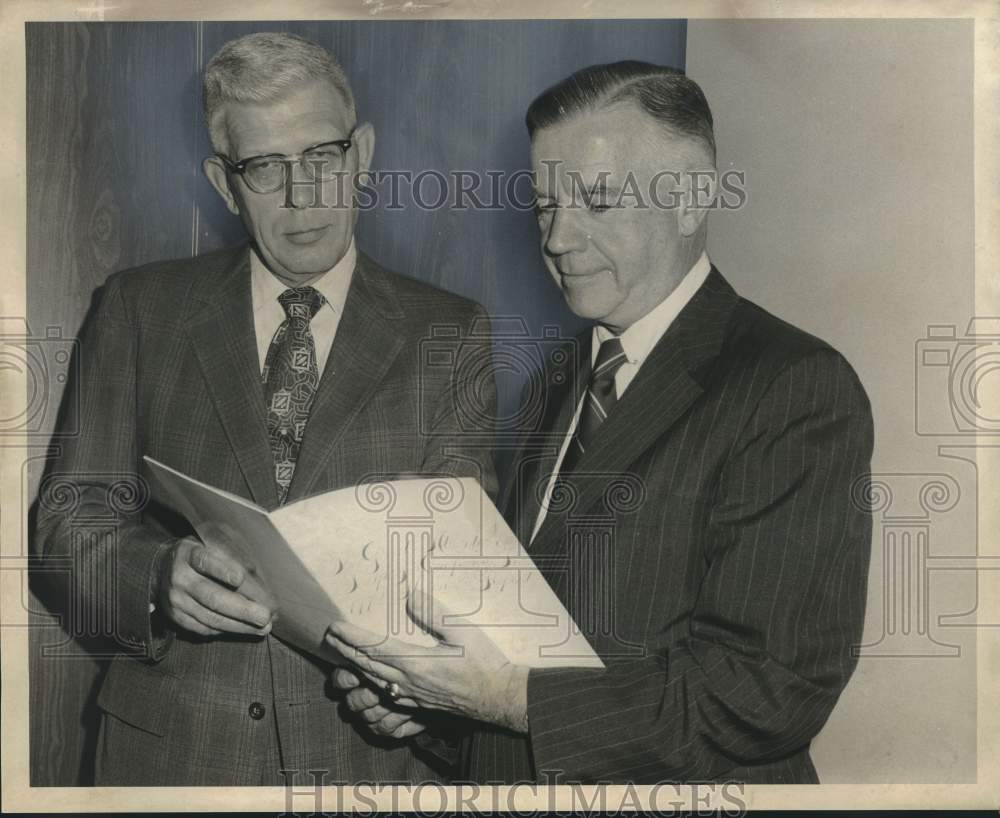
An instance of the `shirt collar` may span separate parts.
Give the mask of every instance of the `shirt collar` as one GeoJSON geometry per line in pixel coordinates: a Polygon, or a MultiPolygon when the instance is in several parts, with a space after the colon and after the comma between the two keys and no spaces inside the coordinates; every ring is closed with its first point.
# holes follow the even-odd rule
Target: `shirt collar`
{"type": "MultiPolygon", "coordinates": [[[[628,327],[619,337],[628,362],[635,365],[640,365],[686,305],[708,277],[712,267],[706,252],[704,250],[696,262],[671,293],[647,314],[628,327]]],[[[603,326],[597,325],[594,329],[594,353],[595,357],[599,344],[615,335],[603,326]]]]}
{"type": "MultiPolygon", "coordinates": [[[[324,296],[325,303],[338,313],[342,313],[351,279],[357,261],[357,252],[353,236],[348,250],[334,266],[310,285],[324,296]]],[[[257,253],[256,248],[251,250],[251,273],[254,311],[258,312],[277,302],[277,298],[287,289],[287,285],[270,272],[257,253]]]]}

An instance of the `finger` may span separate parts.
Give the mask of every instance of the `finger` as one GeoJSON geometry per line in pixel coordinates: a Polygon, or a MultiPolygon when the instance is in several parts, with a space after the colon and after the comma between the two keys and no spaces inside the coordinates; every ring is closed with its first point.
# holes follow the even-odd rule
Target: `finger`
{"type": "Polygon", "coordinates": [[[363,645],[357,645],[348,639],[342,637],[335,631],[333,626],[330,626],[324,636],[326,642],[340,653],[342,657],[352,662],[360,667],[356,661],[358,657],[366,656],[369,649],[363,645]]]}
{"type": "MultiPolygon", "coordinates": [[[[420,703],[410,697],[400,695],[395,698],[389,698],[392,707],[403,707],[415,709],[421,707],[420,703]]],[[[390,684],[380,677],[371,677],[371,682],[384,694],[390,684]]],[[[384,701],[385,699],[379,697],[378,701],[384,701]]]]}
{"type": "Polygon", "coordinates": [[[342,641],[354,647],[364,649],[378,645],[382,638],[380,635],[343,620],[338,620],[330,625],[328,629],[342,641]]]}
{"type": "Polygon", "coordinates": [[[332,623],[328,628],[327,637],[333,636],[342,644],[346,644],[348,652],[343,655],[348,658],[352,658],[359,652],[371,657],[377,657],[391,661],[398,659],[395,663],[401,665],[413,651],[412,646],[398,639],[378,634],[342,620],[332,623]]]}
{"type": "Polygon", "coordinates": [[[402,714],[391,710],[390,713],[384,718],[369,724],[369,728],[374,734],[385,736],[394,736],[403,724],[409,723],[413,720],[411,714],[402,714]]]}
{"type": "Polygon", "coordinates": [[[424,591],[416,590],[406,597],[406,612],[412,621],[439,641],[449,644],[460,644],[470,630],[463,617],[457,615],[443,602],[424,591]]]}
{"type": "Polygon", "coordinates": [[[444,604],[439,602],[436,598],[420,589],[413,589],[406,597],[405,605],[406,613],[419,627],[435,636],[440,642],[443,638],[438,627],[439,623],[446,611],[444,604]]]}
{"type": "MultiPolygon", "coordinates": [[[[378,732],[383,734],[390,735],[403,724],[412,720],[412,714],[395,711],[388,711],[381,719],[377,720],[378,732]]],[[[368,718],[367,714],[364,714],[365,718],[368,718]]]]}
{"type": "Polygon", "coordinates": [[[345,699],[350,709],[357,712],[370,708],[379,704],[381,700],[378,694],[374,691],[367,687],[357,687],[348,693],[345,699]]]}
{"type": "Polygon", "coordinates": [[[350,649],[350,653],[344,655],[348,658],[352,658],[359,651],[372,658],[377,657],[401,666],[405,663],[405,659],[413,654],[413,648],[402,641],[392,637],[376,635],[372,632],[344,622],[338,622],[329,626],[328,633],[334,635],[342,642],[347,643],[350,649]]]}
{"type": "Polygon", "coordinates": [[[262,637],[271,632],[273,626],[269,623],[263,627],[259,627],[221,615],[201,605],[189,597],[178,609],[208,628],[216,632],[257,636],[262,637]]]}
{"type": "Polygon", "coordinates": [[[249,599],[262,605],[272,612],[272,621],[277,618],[277,601],[266,585],[263,579],[257,572],[257,568],[251,557],[242,550],[225,541],[219,540],[206,540],[199,550],[201,563],[209,566],[216,565],[223,567],[226,573],[227,582],[249,599]]]}
{"type": "Polygon", "coordinates": [[[204,636],[214,636],[221,635],[221,631],[216,630],[205,626],[181,610],[174,608],[172,611],[174,621],[181,627],[194,633],[204,636]]]}
{"type": "Polygon", "coordinates": [[[262,579],[258,574],[248,573],[245,579],[236,589],[240,594],[270,611],[272,622],[278,618],[277,601],[262,579]]]}
{"type": "Polygon", "coordinates": [[[405,680],[405,674],[398,669],[368,656],[362,650],[342,641],[332,633],[328,632],[326,636],[327,641],[345,657],[349,659],[362,670],[367,677],[377,686],[384,687],[390,682],[394,681],[398,683],[405,680]]]}
{"type": "Polygon", "coordinates": [[[201,538],[205,547],[215,552],[223,554],[241,564],[246,572],[252,574],[258,570],[252,556],[247,550],[223,535],[215,536],[209,534],[208,538],[201,538]]]}
{"type": "Polygon", "coordinates": [[[402,739],[422,732],[427,726],[417,720],[411,720],[401,725],[391,734],[393,738],[402,739]]]}
{"type": "Polygon", "coordinates": [[[361,717],[370,724],[374,724],[380,722],[394,713],[384,706],[379,704],[365,709],[360,712],[361,717]]]}
{"type": "Polygon", "coordinates": [[[271,611],[259,604],[248,599],[240,593],[231,590],[209,579],[198,578],[186,590],[195,601],[205,608],[225,618],[250,625],[258,630],[271,624],[271,611]]]}
{"type": "Polygon", "coordinates": [[[333,676],[333,683],[339,688],[343,690],[352,690],[360,686],[361,682],[358,676],[345,668],[335,668],[333,676]]]}
{"type": "Polygon", "coordinates": [[[441,654],[459,656],[464,654],[464,647],[482,646],[486,651],[497,651],[495,644],[484,630],[468,621],[467,617],[454,613],[452,609],[438,599],[418,590],[407,597],[406,607],[407,613],[416,624],[439,640],[438,650],[441,654]]]}
{"type": "Polygon", "coordinates": [[[244,582],[247,576],[247,572],[241,564],[223,551],[200,544],[189,551],[187,560],[190,566],[199,574],[225,584],[232,588],[237,588],[244,582]]]}
{"type": "MultiPolygon", "coordinates": [[[[173,588],[170,599],[174,609],[182,612],[209,628],[223,632],[262,636],[267,634],[273,629],[269,620],[265,625],[261,626],[232,618],[211,609],[202,604],[190,594],[173,588]]],[[[224,589],[224,593],[235,593],[224,589]]]]}
{"type": "MultiPolygon", "coordinates": [[[[354,701],[362,706],[358,707],[351,706],[352,710],[358,711],[362,709],[371,708],[385,700],[376,691],[369,687],[362,687],[353,692],[356,697],[354,701]],[[363,695],[360,691],[364,691],[363,695]]],[[[390,699],[391,707],[419,708],[420,704],[411,697],[400,696],[394,699],[390,699]]],[[[370,680],[384,693],[389,685],[383,678],[374,678],[370,680]]]]}

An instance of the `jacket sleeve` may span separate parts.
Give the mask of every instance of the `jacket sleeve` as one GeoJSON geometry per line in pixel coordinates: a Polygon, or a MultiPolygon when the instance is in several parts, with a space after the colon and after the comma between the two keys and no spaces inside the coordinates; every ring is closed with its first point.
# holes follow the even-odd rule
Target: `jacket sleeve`
{"type": "Polygon", "coordinates": [[[58,454],[51,460],[40,484],[36,527],[31,545],[35,568],[67,618],[65,624],[71,634],[112,637],[119,647],[154,660],[161,659],[172,637],[152,611],[154,572],[173,540],[166,534],[141,523],[141,512],[150,494],[140,472],[136,417],[136,369],[137,333],[127,311],[120,274],[109,278],[79,338],[77,380],[68,384],[59,423],[60,430],[76,430],[76,434],[59,437],[58,454]]]}
{"type": "Polygon", "coordinates": [[[867,477],[874,440],[869,400],[849,365],[833,350],[818,350],[790,363],[776,375],[743,426],[721,471],[705,546],[706,572],[686,636],[643,658],[610,664],[605,670],[565,669],[531,670],[528,686],[530,738],[536,772],[555,771],[572,780],[691,780],[715,778],[736,767],[773,761],[805,747],[823,726],[856,665],[852,652],[862,633],[870,552],[871,515],[851,497],[857,481],[867,477]]]}

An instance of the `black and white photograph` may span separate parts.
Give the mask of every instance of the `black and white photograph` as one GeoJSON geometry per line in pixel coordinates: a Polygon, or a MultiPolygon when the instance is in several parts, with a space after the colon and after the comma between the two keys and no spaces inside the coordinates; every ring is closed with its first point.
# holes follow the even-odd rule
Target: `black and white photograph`
{"type": "Polygon", "coordinates": [[[876,5],[848,10],[825,5],[557,2],[543,9],[519,0],[359,0],[190,4],[88,2],[12,3],[0,11],[6,115],[2,169],[4,280],[0,305],[0,501],[4,811],[162,811],[176,808],[283,813],[595,810],[741,815],[752,809],[997,808],[1000,554],[1000,303],[997,8],[985,3],[876,5]]]}

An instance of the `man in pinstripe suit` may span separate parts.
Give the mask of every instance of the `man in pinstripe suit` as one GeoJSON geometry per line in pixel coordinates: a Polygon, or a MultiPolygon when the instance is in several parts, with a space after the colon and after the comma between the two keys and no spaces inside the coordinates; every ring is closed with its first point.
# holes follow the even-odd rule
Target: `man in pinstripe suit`
{"type": "Polygon", "coordinates": [[[114,625],[118,645],[96,702],[103,711],[96,768],[98,785],[267,785],[438,780],[434,763],[404,746],[372,736],[347,720],[328,682],[329,666],[269,635],[281,607],[249,565],[224,543],[200,542],[185,522],[165,510],[138,475],[144,454],[268,509],[305,496],[400,472],[476,476],[490,493],[496,488],[490,457],[463,445],[455,401],[456,370],[423,362],[420,343],[439,321],[457,330],[457,345],[484,311],[473,303],[383,269],[354,248],[355,208],[336,183],[369,167],[374,138],[371,124],[356,122],[353,96],[341,69],[323,48],[284,34],[254,34],[226,44],[205,69],[206,118],[217,155],[205,161],[205,173],[231,211],[241,217],[252,244],[189,259],[155,263],[111,276],[81,337],[79,417],[66,420],[81,433],[68,441],[42,483],[34,552],[44,567],[74,566],[63,578],[75,612],[114,625]],[[95,536],[92,520],[105,520],[105,530],[95,536]]]}
{"type": "MultiPolygon", "coordinates": [[[[366,635],[339,624],[330,640],[344,650],[355,649],[362,672],[392,686],[394,707],[356,687],[347,701],[378,734],[402,730],[415,706],[453,711],[474,719],[465,750],[465,776],[482,781],[656,782],[724,779],[760,783],[817,782],[808,745],[829,716],[856,663],[851,650],[861,637],[870,547],[870,516],[851,498],[868,473],[874,435],[869,402],[852,368],[834,349],[739,297],[706,256],[706,211],[697,206],[698,171],[715,168],[712,116],[699,86],[677,71],[634,61],[584,69],[542,94],[528,110],[542,246],[547,266],[573,311],[596,322],[579,340],[580,372],[556,366],[541,374],[549,398],[542,426],[525,432],[508,489],[507,514],[520,537],[605,663],[606,669],[531,669],[507,664],[479,629],[429,622],[442,641],[464,645],[463,657],[405,658],[388,645],[362,651],[366,635]]],[[[338,670],[334,681],[349,689],[361,674],[338,670]]]]}

